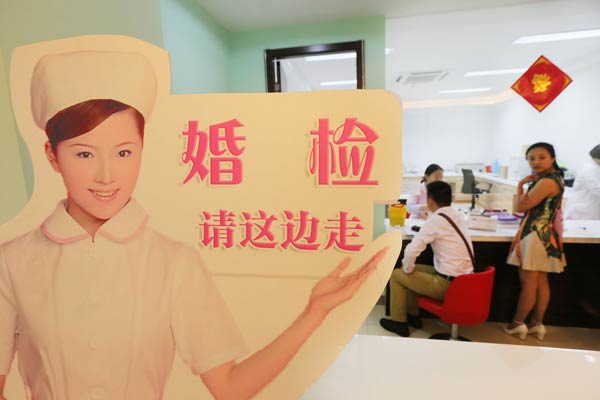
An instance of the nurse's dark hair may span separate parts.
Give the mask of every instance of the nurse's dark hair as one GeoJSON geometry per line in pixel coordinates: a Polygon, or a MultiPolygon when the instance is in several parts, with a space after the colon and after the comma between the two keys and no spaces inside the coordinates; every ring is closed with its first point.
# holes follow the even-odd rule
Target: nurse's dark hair
{"type": "Polygon", "coordinates": [[[537,148],[542,148],[546,150],[547,150],[550,155],[554,160],[553,165],[554,169],[558,171],[560,175],[564,177],[564,172],[559,166],[556,161],[556,157],[555,152],[553,145],[550,144],[545,142],[538,142],[529,146],[525,153],[526,159],[530,151],[537,148]]]}
{"type": "Polygon", "coordinates": [[[443,173],[443,168],[440,166],[436,164],[431,164],[425,169],[425,173],[421,181],[422,184],[425,180],[425,177],[429,176],[437,171],[442,171],[443,173]]]}
{"type": "Polygon", "coordinates": [[[80,136],[90,131],[99,125],[112,115],[120,111],[132,110],[139,130],[140,135],[143,140],[145,120],[141,113],[129,105],[110,99],[93,99],[76,104],[60,111],[47,122],[45,130],[53,151],[56,151],[57,146],[60,142],[80,136]]]}
{"type": "Polygon", "coordinates": [[[427,188],[427,197],[433,200],[439,207],[450,206],[452,199],[452,191],[451,187],[447,182],[439,181],[428,183],[427,188]]]}

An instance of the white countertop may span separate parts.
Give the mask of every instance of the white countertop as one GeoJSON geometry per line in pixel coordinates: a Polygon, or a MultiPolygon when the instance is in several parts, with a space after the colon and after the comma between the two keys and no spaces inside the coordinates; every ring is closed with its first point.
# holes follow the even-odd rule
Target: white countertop
{"type": "MultiPolygon", "coordinates": [[[[421,178],[423,177],[423,173],[403,173],[402,176],[404,178],[421,178]]],[[[448,178],[449,177],[462,177],[462,173],[458,173],[451,171],[444,171],[444,177],[448,178]]]]}
{"type": "MultiPolygon", "coordinates": [[[[600,220],[565,220],[563,223],[563,243],[600,243],[600,220]]],[[[490,231],[469,229],[469,233],[473,242],[511,242],[516,234],[518,227],[516,224],[507,226],[498,222],[498,227],[496,231],[490,231]]],[[[385,223],[386,231],[393,230],[402,230],[404,239],[410,239],[414,236],[415,232],[410,229],[413,225],[422,226],[426,221],[422,219],[415,219],[411,218],[406,220],[404,227],[397,226],[391,227],[389,224],[389,219],[385,219],[385,223]]]]}
{"type": "Polygon", "coordinates": [[[364,335],[356,335],[344,349],[325,373],[303,396],[302,400],[420,399],[456,399],[475,400],[540,399],[549,400],[580,399],[600,399],[600,386],[597,381],[600,374],[600,352],[528,346],[465,342],[364,335]]]}
{"type": "MultiPolygon", "coordinates": [[[[496,175],[490,173],[474,172],[474,175],[476,178],[483,179],[490,182],[500,183],[516,187],[519,181],[517,181],[501,178],[496,175]]],[[[462,178],[462,173],[458,173],[453,171],[444,171],[444,178],[462,178]]],[[[401,176],[404,178],[420,178],[424,175],[421,173],[405,173],[401,176]]]]}
{"type": "Polygon", "coordinates": [[[516,188],[518,184],[518,181],[511,180],[503,178],[501,178],[495,175],[488,173],[480,173],[476,172],[473,174],[475,178],[483,179],[490,182],[499,183],[507,185],[513,186],[516,188]]]}

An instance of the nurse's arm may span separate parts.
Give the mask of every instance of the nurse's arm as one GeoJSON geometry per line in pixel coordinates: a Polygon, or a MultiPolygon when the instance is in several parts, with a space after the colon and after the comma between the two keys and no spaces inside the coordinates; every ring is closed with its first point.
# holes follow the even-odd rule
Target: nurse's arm
{"type": "Polygon", "coordinates": [[[209,390],[216,399],[246,399],[254,396],[274,379],[285,367],[304,343],[319,326],[332,309],[350,299],[368,277],[375,269],[387,250],[385,247],[375,255],[369,261],[352,273],[341,277],[341,273],[350,262],[348,258],[341,262],[331,273],[321,280],[313,287],[308,304],[304,310],[287,329],[268,345],[241,362],[237,363],[233,361],[220,365],[200,375],[209,390]]]}
{"type": "Polygon", "coordinates": [[[5,397],[3,396],[6,379],[6,375],[0,375],[0,400],[5,400],[5,397]]]}
{"type": "Polygon", "coordinates": [[[268,345],[240,363],[236,363],[232,361],[212,369],[200,376],[215,399],[246,399],[254,396],[274,379],[285,367],[309,336],[322,322],[323,318],[304,311],[281,335],[268,345]]]}
{"type": "Polygon", "coordinates": [[[544,200],[545,198],[556,195],[560,192],[560,190],[556,182],[552,179],[544,178],[539,181],[529,192],[523,194],[519,189],[513,205],[513,212],[524,212],[536,206],[544,200]]]}

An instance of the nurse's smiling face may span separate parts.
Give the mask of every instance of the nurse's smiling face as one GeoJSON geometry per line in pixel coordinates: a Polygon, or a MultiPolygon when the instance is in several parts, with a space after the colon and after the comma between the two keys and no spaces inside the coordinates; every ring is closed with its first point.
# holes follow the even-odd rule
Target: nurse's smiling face
{"type": "Polygon", "coordinates": [[[50,144],[46,144],[46,154],[53,168],[61,174],[68,193],[67,211],[85,230],[92,234],[108,219],[112,217],[127,204],[136,185],[140,169],[143,143],[139,126],[132,110],[125,110],[113,114],[93,129],[82,135],[62,141],[56,146],[56,151],[52,151],[50,144]]]}

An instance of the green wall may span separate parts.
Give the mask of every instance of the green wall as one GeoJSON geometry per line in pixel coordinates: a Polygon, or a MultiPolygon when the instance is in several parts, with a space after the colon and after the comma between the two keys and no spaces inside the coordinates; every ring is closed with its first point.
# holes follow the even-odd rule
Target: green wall
{"type": "Polygon", "coordinates": [[[14,120],[11,109],[6,69],[3,60],[0,58],[0,132],[3,132],[0,136],[0,183],[2,187],[0,191],[0,223],[7,220],[13,216],[21,209],[28,199],[28,195],[22,166],[21,165],[21,159],[14,120]]]}
{"type": "Polygon", "coordinates": [[[161,0],[161,6],[162,26],[165,49],[169,51],[172,71],[172,93],[204,93],[229,92],[229,87],[227,69],[229,54],[229,32],[223,28],[193,0],[161,0]]]}
{"type": "Polygon", "coordinates": [[[25,204],[32,190],[33,178],[29,156],[24,146],[16,143],[21,140],[14,125],[10,103],[8,76],[12,51],[16,46],[42,41],[88,34],[121,34],[136,37],[163,47],[159,0],[9,0],[0,0],[0,39],[1,59],[5,72],[0,85],[0,157],[1,160],[0,183],[2,190],[0,197],[0,224],[16,214],[25,204]]]}
{"type": "Polygon", "coordinates": [[[385,17],[369,17],[363,18],[337,21],[315,24],[293,26],[269,29],[232,33],[231,40],[231,54],[229,66],[230,86],[232,92],[266,92],[266,80],[264,56],[264,50],[327,43],[361,40],[365,40],[365,61],[366,89],[383,89],[385,85],[385,17]]]}
{"type": "Polygon", "coordinates": [[[0,16],[0,47],[3,51],[3,57],[8,67],[10,55],[14,47],[35,42],[88,34],[121,34],[136,37],[163,47],[160,15],[159,0],[4,0],[0,0],[1,9],[0,16]]]}
{"type": "Polygon", "coordinates": [[[366,88],[384,89],[385,54],[385,17],[372,17],[241,32],[229,32],[222,27],[193,0],[0,0],[0,183],[2,187],[0,194],[0,224],[12,217],[24,206],[32,191],[33,177],[29,155],[15,126],[10,103],[8,75],[12,50],[17,46],[42,41],[88,34],[121,34],[139,38],[162,47],[170,52],[172,72],[172,93],[265,92],[264,50],[313,44],[365,40],[365,60],[366,88]]]}

